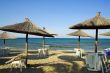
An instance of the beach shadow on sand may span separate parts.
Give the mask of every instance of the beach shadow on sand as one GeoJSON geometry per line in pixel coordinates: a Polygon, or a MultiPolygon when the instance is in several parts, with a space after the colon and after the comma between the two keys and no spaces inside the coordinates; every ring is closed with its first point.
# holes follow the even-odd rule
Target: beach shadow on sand
{"type": "Polygon", "coordinates": [[[0,68],[0,73],[70,73],[68,71],[67,65],[59,63],[56,64],[35,64],[31,65],[33,64],[29,65],[29,67],[27,68],[23,68],[22,71],[23,72],[21,72],[19,68],[13,68],[11,71],[11,68],[1,69],[0,68]]]}
{"type": "Polygon", "coordinates": [[[0,65],[4,65],[6,61],[7,61],[11,59],[0,58],[0,65]]]}
{"type": "Polygon", "coordinates": [[[33,55],[28,55],[28,59],[31,60],[33,60],[44,59],[48,58],[50,56],[40,57],[36,54],[31,54],[33,55]]]}
{"type": "Polygon", "coordinates": [[[68,73],[101,73],[101,71],[98,72],[88,71],[85,65],[85,60],[80,58],[75,58],[74,56],[62,55],[64,56],[59,56],[58,58],[68,62],[72,64],[71,69],[72,70],[68,73]]]}
{"type": "MultiPolygon", "coordinates": [[[[102,72],[96,72],[88,71],[86,67],[85,68],[85,64],[84,59],[78,58],[73,57],[75,56],[69,55],[59,55],[58,58],[64,61],[59,61],[55,62],[57,61],[53,62],[49,62],[41,64],[36,64],[32,63],[34,64],[29,64],[27,68],[23,68],[22,72],[21,72],[19,68],[13,68],[11,72],[10,70],[12,69],[9,67],[7,67],[9,65],[3,65],[6,66],[5,68],[0,69],[0,73],[100,73],[102,72]],[[72,63],[71,64],[71,65],[68,64],[72,63]]],[[[35,59],[35,61],[37,57],[35,54],[34,58],[35,57],[34,59],[32,54],[29,59],[31,60],[32,58],[32,60],[35,59]]],[[[52,54],[55,55],[57,54],[52,54]]],[[[38,59],[40,59],[39,57],[38,59]]],[[[6,59],[5,61],[7,61],[6,59]]]]}
{"type": "Polygon", "coordinates": [[[54,64],[39,64],[31,65],[27,68],[23,68],[22,72],[21,72],[19,68],[16,68],[12,69],[12,70],[11,72],[11,68],[4,69],[0,69],[0,73],[100,73],[102,72],[91,72],[89,71],[85,68],[80,68],[80,66],[76,63],[74,61],[73,66],[70,67],[69,65],[60,63],[54,64]]]}
{"type": "Polygon", "coordinates": [[[29,68],[31,67],[27,68],[23,68],[21,72],[19,68],[13,68],[11,71],[11,68],[4,69],[0,69],[0,73],[44,73],[42,69],[41,71],[40,67],[39,69],[35,68],[29,68]]]}
{"type": "Polygon", "coordinates": [[[34,65],[30,65],[30,67],[34,67],[35,69],[37,66],[38,70],[39,68],[44,71],[40,73],[69,73],[68,70],[67,65],[59,63],[55,63],[57,64],[40,64],[34,65]]]}
{"type": "Polygon", "coordinates": [[[61,55],[63,56],[59,56],[58,58],[64,60],[68,62],[79,61],[84,61],[84,59],[77,57],[65,55],[61,55]]]}

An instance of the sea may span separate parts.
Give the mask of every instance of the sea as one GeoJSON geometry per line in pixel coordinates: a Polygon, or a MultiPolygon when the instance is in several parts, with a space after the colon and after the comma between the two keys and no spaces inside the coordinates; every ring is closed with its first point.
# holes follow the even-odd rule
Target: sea
{"type": "MultiPolygon", "coordinates": [[[[50,49],[55,50],[74,50],[72,49],[77,48],[78,43],[78,39],[76,38],[45,38],[45,45],[48,45],[50,49]]],[[[12,47],[14,47],[18,49],[24,49],[25,47],[25,40],[27,39],[23,38],[18,38],[16,39],[10,39],[6,40],[6,42],[5,46],[12,47]]],[[[94,44],[95,46],[95,39],[93,38],[82,38],[80,41],[80,47],[85,50],[88,51],[93,51],[95,47],[94,44]]],[[[28,38],[29,50],[36,50],[40,48],[42,48],[43,44],[43,38],[28,38]]],[[[102,51],[103,50],[107,48],[110,48],[110,39],[105,38],[101,38],[101,40],[99,37],[98,44],[98,50],[102,51]]],[[[4,46],[3,41],[1,38],[0,43],[0,47],[4,46]]]]}

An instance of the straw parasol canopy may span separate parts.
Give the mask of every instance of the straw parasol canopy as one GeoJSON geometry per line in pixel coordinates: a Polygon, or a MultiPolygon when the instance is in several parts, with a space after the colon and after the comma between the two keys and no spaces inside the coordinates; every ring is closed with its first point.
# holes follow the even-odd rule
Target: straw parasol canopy
{"type": "MultiPolygon", "coordinates": [[[[25,21],[21,23],[19,23],[12,25],[8,25],[0,28],[0,30],[7,31],[11,32],[22,33],[26,34],[26,38],[25,49],[26,56],[29,56],[28,55],[28,34],[36,35],[40,36],[53,37],[52,35],[47,32],[43,30],[39,27],[34,24],[27,18],[25,18],[25,21]]],[[[26,66],[27,64],[27,57],[26,58],[26,66]]]]}
{"type": "Polygon", "coordinates": [[[78,36],[78,44],[77,48],[81,49],[80,48],[80,37],[91,37],[91,36],[83,31],[79,30],[68,34],[66,35],[74,36],[78,36]]]}
{"type": "Polygon", "coordinates": [[[110,36],[110,31],[106,32],[99,35],[107,36],[110,36]]]}
{"type": "Polygon", "coordinates": [[[12,25],[5,26],[0,28],[0,30],[14,32],[18,33],[22,33],[27,34],[25,33],[29,34],[42,36],[53,37],[52,35],[47,32],[43,30],[39,27],[34,24],[27,18],[25,18],[25,21],[21,23],[19,23],[12,25]]]}
{"type": "Polygon", "coordinates": [[[4,41],[4,48],[6,43],[5,40],[10,39],[15,39],[16,37],[15,36],[10,34],[6,32],[4,32],[0,34],[0,39],[3,39],[4,41]]]}
{"type": "Polygon", "coordinates": [[[55,36],[59,35],[55,33],[55,32],[47,30],[44,26],[43,29],[43,30],[48,32],[50,34],[54,36],[55,36]]]}
{"type": "Polygon", "coordinates": [[[96,37],[95,41],[96,39],[95,44],[95,52],[97,52],[97,48],[98,38],[98,29],[106,29],[110,28],[110,20],[105,18],[106,17],[102,17],[101,14],[101,12],[98,12],[95,17],[94,17],[83,22],[77,24],[70,27],[68,28],[73,29],[96,29],[96,37]]]}
{"type": "MultiPolygon", "coordinates": [[[[48,32],[50,34],[54,36],[54,37],[58,35],[57,34],[49,31],[44,27],[43,26],[43,30],[48,32]]],[[[43,36],[43,48],[45,48],[45,36],[43,36]]]]}
{"type": "Polygon", "coordinates": [[[74,32],[68,34],[68,35],[73,36],[78,36],[85,37],[89,37],[91,36],[83,31],[79,30],[74,32]]]}

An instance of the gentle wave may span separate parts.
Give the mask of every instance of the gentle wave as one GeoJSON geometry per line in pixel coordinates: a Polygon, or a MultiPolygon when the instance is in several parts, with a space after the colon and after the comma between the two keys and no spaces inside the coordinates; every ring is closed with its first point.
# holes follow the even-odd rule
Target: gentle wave
{"type": "MultiPolygon", "coordinates": [[[[72,38],[46,38],[45,41],[46,46],[47,44],[48,46],[49,44],[51,49],[60,50],[74,50],[72,49],[77,47],[77,45],[78,39],[72,38]]],[[[6,40],[6,46],[20,48],[24,48],[25,46],[25,38],[17,38],[19,39],[11,40],[6,40]]],[[[85,38],[81,39],[80,46],[80,47],[86,50],[94,50],[94,46],[95,40],[94,39],[85,38]]],[[[29,41],[29,49],[37,49],[42,47],[43,39],[41,38],[30,38],[28,39],[29,41]]],[[[110,47],[110,39],[99,39],[98,50],[102,50],[110,47]]],[[[0,45],[3,46],[3,40],[0,40],[0,45]]]]}

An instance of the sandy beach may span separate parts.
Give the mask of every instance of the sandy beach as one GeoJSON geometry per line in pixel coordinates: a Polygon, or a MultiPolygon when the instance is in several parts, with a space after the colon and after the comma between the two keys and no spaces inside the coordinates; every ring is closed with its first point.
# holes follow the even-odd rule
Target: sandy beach
{"type": "Polygon", "coordinates": [[[29,67],[27,68],[23,68],[23,70],[24,71],[20,72],[20,69],[15,67],[14,66],[11,72],[11,70],[12,66],[11,68],[10,64],[5,64],[6,61],[10,60],[10,59],[18,54],[22,53],[21,52],[20,50],[12,50],[10,54],[11,55],[9,55],[5,57],[0,57],[0,73],[101,73],[99,72],[92,72],[87,70],[85,66],[85,60],[80,58],[75,58],[74,56],[74,52],[72,51],[68,51],[54,50],[50,50],[49,53],[49,57],[47,58],[38,58],[37,55],[37,51],[33,50],[34,51],[29,51],[28,62],[29,67]]]}

